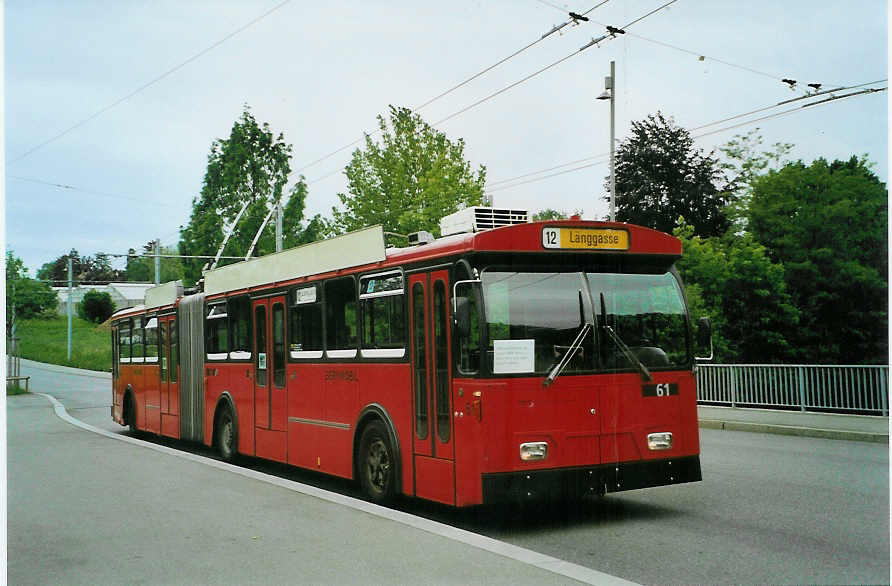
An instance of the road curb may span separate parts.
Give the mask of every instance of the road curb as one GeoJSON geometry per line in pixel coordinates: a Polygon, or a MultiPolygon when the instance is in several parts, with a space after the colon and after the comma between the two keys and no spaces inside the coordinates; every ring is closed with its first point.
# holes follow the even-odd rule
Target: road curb
{"type": "Polygon", "coordinates": [[[704,419],[699,419],[700,428],[776,434],[794,436],[869,442],[889,444],[889,435],[885,434],[845,430],[823,429],[773,424],[757,423],[704,419]]]}
{"type": "Polygon", "coordinates": [[[40,362],[24,358],[20,360],[22,365],[37,369],[68,374],[72,375],[107,379],[111,381],[112,375],[110,372],[88,370],[40,362]]]}

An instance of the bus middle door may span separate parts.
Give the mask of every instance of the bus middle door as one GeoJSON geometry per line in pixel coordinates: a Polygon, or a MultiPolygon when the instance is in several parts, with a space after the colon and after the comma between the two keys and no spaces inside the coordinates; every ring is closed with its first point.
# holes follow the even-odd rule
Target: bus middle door
{"type": "Polygon", "coordinates": [[[254,328],[254,426],[256,456],[285,462],[287,454],[286,427],[286,389],[285,336],[285,296],[278,296],[253,300],[254,328]]]}

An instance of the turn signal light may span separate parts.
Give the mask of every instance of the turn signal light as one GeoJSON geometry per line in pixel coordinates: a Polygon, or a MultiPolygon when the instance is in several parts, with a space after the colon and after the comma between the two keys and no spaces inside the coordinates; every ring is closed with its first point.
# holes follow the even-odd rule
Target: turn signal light
{"type": "Polygon", "coordinates": [[[650,433],[647,437],[648,448],[651,450],[667,450],[672,448],[673,442],[673,436],[671,432],[650,433]]]}
{"type": "Polygon", "coordinates": [[[526,461],[543,460],[547,458],[548,446],[547,442],[529,442],[520,444],[520,456],[521,460],[526,461]]]}

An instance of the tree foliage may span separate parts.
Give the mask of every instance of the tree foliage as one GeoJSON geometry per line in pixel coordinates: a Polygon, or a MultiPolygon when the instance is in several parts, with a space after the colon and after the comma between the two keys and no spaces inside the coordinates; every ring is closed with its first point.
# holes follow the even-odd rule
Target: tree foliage
{"type": "Polygon", "coordinates": [[[534,213],[531,217],[532,221],[543,221],[562,220],[567,219],[574,215],[582,216],[582,210],[577,210],[570,214],[564,211],[555,210],[550,208],[546,208],[534,213]]]}
{"type": "Polygon", "coordinates": [[[784,265],[788,289],[802,315],[795,341],[802,359],[821,363],[884,364],[888,361],[887,256],[887,188],[872,171],[865,158],[853,157],[847,161],[816,160],[810,165],[796,162],[754,178],[748,210],[748,228],[759,242],[766,246],[772,259],[784,265]]]}
{"type": "Polygon", "coordinates": [[[44,264],[37,272],[37,278],[46,281],[51,281],[58,286],[68,284],[68,259],[71,258],[72,264],[72,277],[74,282],[85,282],[101,284],[123,280],[123,273],[112,267],[108,255],[101,253],[96,253],[95,257],[86,256],[81,257],[76,249],[72,249],[69,253],[61,256],[54,260],[44,264]]]}
{"type": "MultiPolygon", "coordinates": [[[[142,251],[138,252],[132,248],[128,250],[127,262],[124,277],[127,282],[139,282],[146,283],[155,281],[155,259],[149,256],[154,254],[154,242],[150,241],[142,247],[142,251]]],[[[178,254],[177,248],[162,246],[160,252],[162,256],[160,260],[160,282],[164,283],[184,279],[184,268],[181,259],[173,257],[178,254]]]]}
{"type": "Polygon", "coordinates": [[[721,237],[702,238],[694,234],[694,229],[682,220],[674,234],[682,240],[684,255],[677,265],[687,289],[687,294],[693,320],[709,315],[713,322],[716,360],[722,362],[777,363],[792,359],[795,354],[789,341],[795,332],[799,315],[786,288],[783,266],[771,262],[766,249],[749,234],[737,235],[730,231],[721,237]]]}
{"type": "Polygon", "coordinates": [[[93,290],[88,290],[77,308],[78,314],[82,319],[95,323],[103,323],[114,313],[115,309],[114,303],[109,293],[93,290]]]}
{"type": "MultiPolygon", "coordinates": [[[[695,148],[689,132],[658,112],[641,121],[632,121],[632,135],[621,141],[616,151],[615,170],[617,220],[643,225],[665,232],[671,232],[679,216],[684,216],[697,235],[706,237],[723,235],[730,225],[725,209],[729,196],[723,188],[725,179],[718,159],[695,148]]],[[[605,199],[609,202],[609,192],[605,199]]]]}
{"type": "Polygon", "coordinates": [[[729,179],[726,189],[732,196],[726,209],[726,213],[732,221],[737,223],[739,228],[745,228],[746,215],[752,192],[752,183],[758,177],[778,168],[785,160],[794,147],[791,143],[776,142],[767,150],[761,150],[763,140],[757,127],[744,135],[736,135],[724,145],[718,148],[726,160],[720,165],[729,179]]]}
{"type": "Polygon", "coordinates": [[[27,319],[40,316],[50,312],[58,306],[58,297],[49,284],[29,278],[23,261],[14,255],[13,251],[7,249],[6,256],[5,293],[6,297],[6,337],[12,336],[17,319],[27,319]]]}
{"type": "MultiPolygon", "coordinates": [[[[223,256],[246,256],[255,235],[272,207],[283,201],[290,172],[291,145],[286,143],[282,134],[275,136],[267,123],[259,125],[246,105],[243,113],[233,125],[228,138],[216,140],[212,143],[202,189],[200,195],[193,199],[193,207],[188,225],[181,227],[179,249],[182,255],[215,255],[223,241],[225,228],[232,225],[244,205],[246,207],[223,252],[223,256]]],[[[294,242],[304,236],[299,228],[302,218],[307,187],[302,176],[290,191],[291,197],[285,207],[283,218],[284,231],[294,242]]],[[[275,251],[275,224],[271,220],[264,229],[254,251],[255,257],[275,251]]],[[[185,280],[189,285],[200,279],[202,266],[209,261],[201,259],[183,259],[185,280]]]]}
{"type": "Polygon", "coordinates": [[[486,167],[480,166],[475,173],[464,157],[464,139],[452,141],[407,109],[390,106],[389,122],[379,115],[380,142],[375,142],[369,134],[365,135],[365,148],[354,151],[352,159],[345,169],[348,185],[348,194],[338,194],[343,209],[333,208],[332,232],[342,233],[377,224],[383,225],[385,231],[403,234],[426,230],[438,237],[440,218],[468,206],[482,203],[486,167]]]}

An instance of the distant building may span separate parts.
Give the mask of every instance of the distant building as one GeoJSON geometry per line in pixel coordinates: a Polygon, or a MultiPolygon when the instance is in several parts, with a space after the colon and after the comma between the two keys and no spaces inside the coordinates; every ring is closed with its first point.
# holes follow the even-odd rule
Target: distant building
{"type": "MultiPolygon", "coordinates": [[[[82,285],[72,288],[72,300],[75,312],[78,305],[87,291],[92,290],[109,293],[115,306],[116,310],[143,304],[146,290],[155,286],[150,283],[110,283],[106,285],[82,285]]],[[[58,312],[63,315],[67,315],[68,307],[68,286],[64,287],[52,287],[56,293],[59,301],[58,312]]]]}

